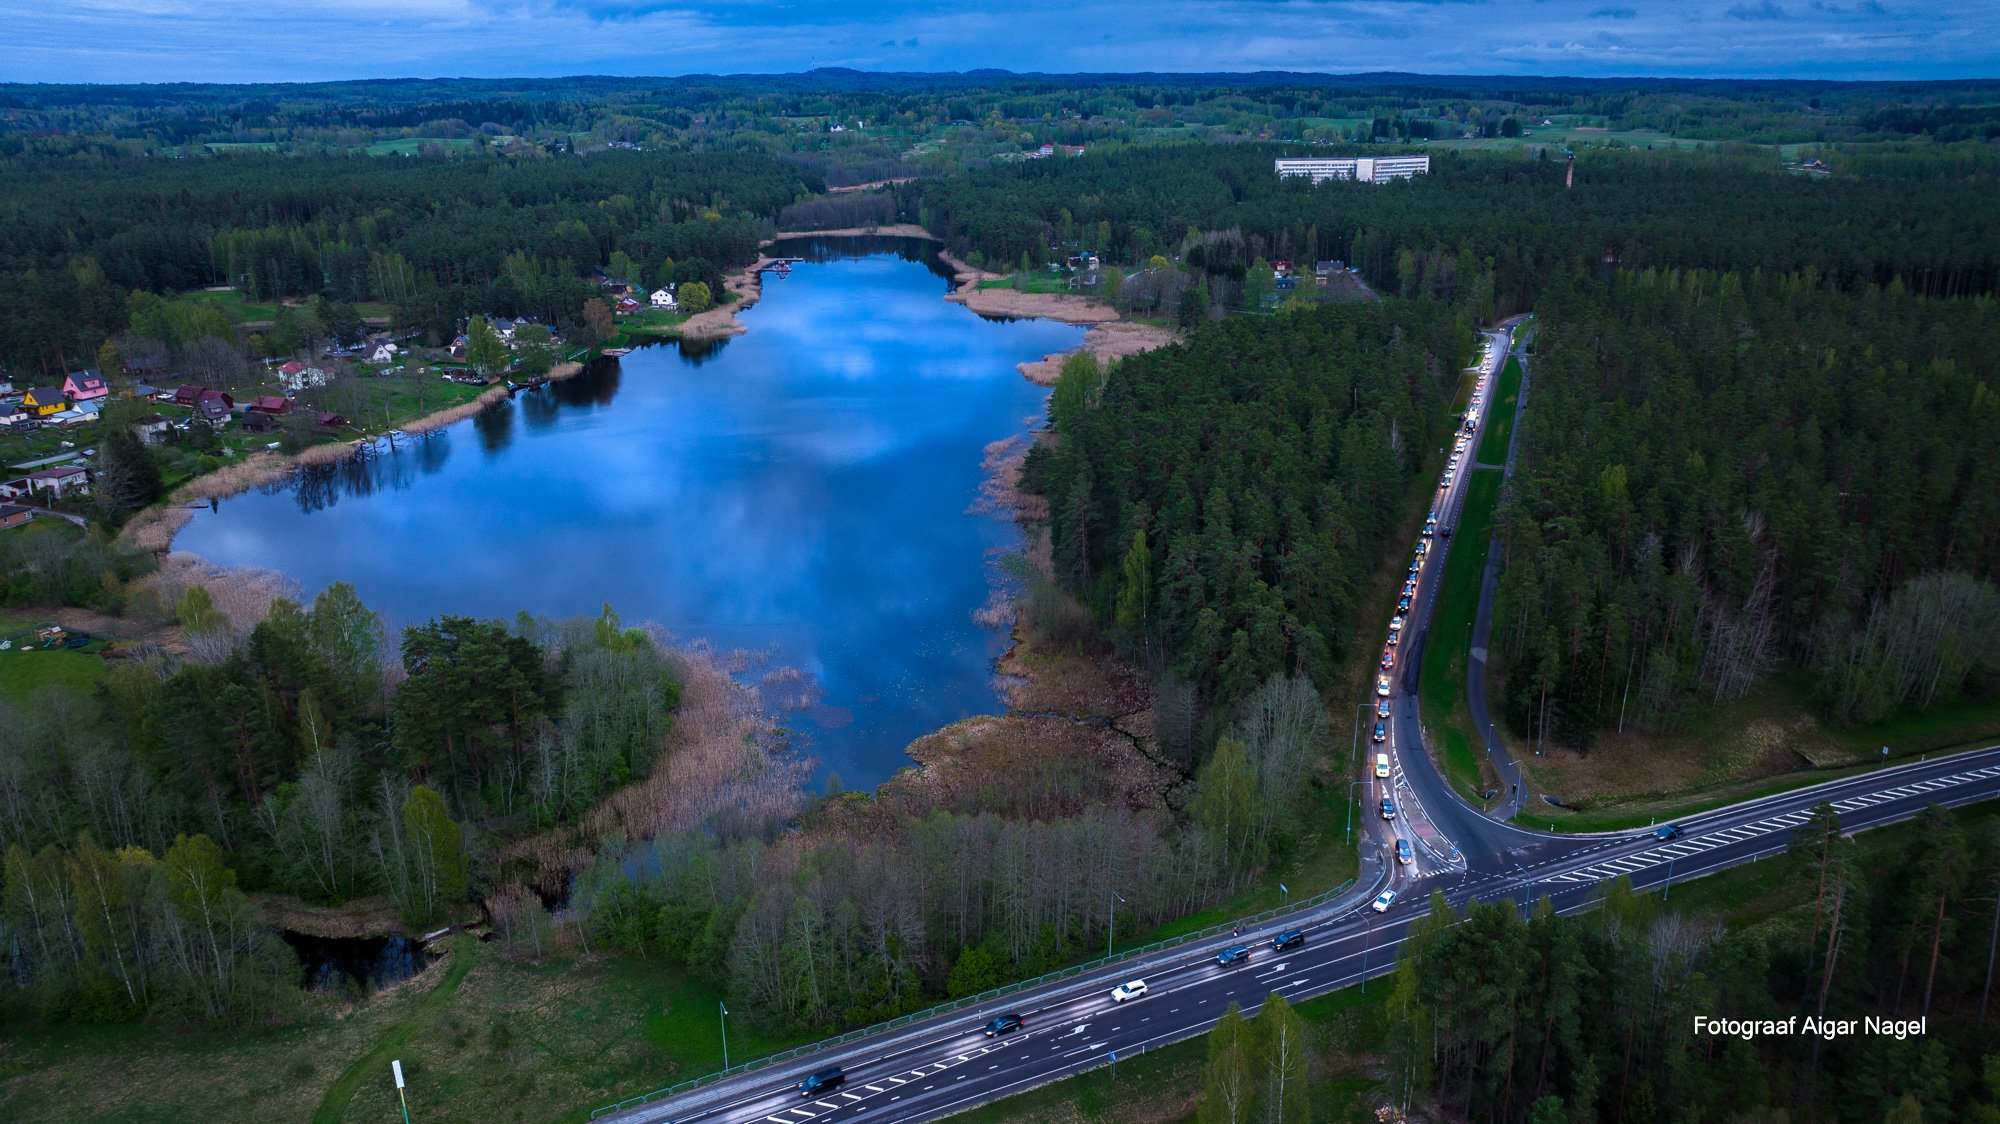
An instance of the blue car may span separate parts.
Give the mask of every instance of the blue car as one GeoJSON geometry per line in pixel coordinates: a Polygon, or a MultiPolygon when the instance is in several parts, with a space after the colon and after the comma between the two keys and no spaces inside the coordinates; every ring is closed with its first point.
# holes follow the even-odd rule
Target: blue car
{"type": "Polygon", "coordinates": [[[1250,947],[1245,945],[1227,947],[1216,955],[1216,964],[1224,966],[1248,962],[1250,954],[1250,947]]]}

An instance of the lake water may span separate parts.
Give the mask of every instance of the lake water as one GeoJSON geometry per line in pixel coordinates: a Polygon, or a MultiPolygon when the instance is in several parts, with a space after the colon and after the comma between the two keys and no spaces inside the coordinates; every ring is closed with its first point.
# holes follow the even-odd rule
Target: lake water
{"type": "Polygon", "coordinates": [[[999,708],[992,665],[1006,638],[973,619],[999,580],[994,558],[1020,541],[1007,518],[976,511],[987,444],[1025,433],[1044,412],[1047,392],[1023,379],[1014,364],[1079,344],[1082,329],[1049,321],[989,321],[941,298],[951,281],[923,243],[830,239],[786,244],[775,252],[812,257],[784,279],[767,277],[761,302],[741,315],[747,334],[700,347],[652,346],[515,400],[390,454],[303,473],[296,482],[234,498],[196,516],[174,544],[224,565],[270,568],[295,578],[307,595],[345,579],[396,628],[441,614],[511,618],[520,610],[556,618],[596,614],[607,601],[630,623],[656,620],[678,639],[752,651],[807,673],[822,692],[814,708],[787,717],[822,763],[851,786],[873,785],[903,766],[908,741],[955,719],[999,708]]]}

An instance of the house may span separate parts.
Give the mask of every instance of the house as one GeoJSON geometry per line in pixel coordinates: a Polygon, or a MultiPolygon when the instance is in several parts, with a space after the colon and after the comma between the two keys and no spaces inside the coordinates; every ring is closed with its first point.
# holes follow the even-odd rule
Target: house
{"type": "Polygon", "coordinates": [[[264,395],[255,397],[247,409],[251,412],[267,414],[276,417],[281,417],[289,412],[291,407],[291,402],[282,396],[264,395]]]}
{"type": "Polygon", "coordinates": [[[278,371],[281,375],[289,377],[296,377],[306,369],[306,364],[299,360],[291,360],[278,367],[278,371]]]}
{"type": "Polygon", "coordinates": [[[0,401],[0,426],[12,426],[30,419],[30,413],[16,400],[0,401]]]}
{"type": "Polygon", "coordinates": [[[241,427],[245,433],[266,433],[278,430],[283,426],[279,415],[258,410],[253,407],[242,415],[241,427]]]}
{"type": "Polygon", "coordinates": [[[9,528],[21,525],[33,518],[36,513],[34,509],[12,504],[0,504],[0,529],[9,528]]]}
{"type": "Polygon", "coordinates": [[[332,429],[346,428],[350,423],[344,416],[330,411],[318,411],[315,418],[317,425],[323,428],[332,429]]]}
{"type": "Polygon", "coordinates": [[[11,499],[20,498],[31,494],[32,488],[27,478],[23,477],[0,482],[0,499],[11,499]]]}
{"type": "Polygon", "coordinates": [[[195,408],[202,396],[208,389],[198,384],[183,384],[174,391],[171,400],[174,405],[190,408],[195,408]]]}
{"type": "Polygon", "coordinates": [[[1315,263],[1314,270],[1315,276],[1321,278],[1327,278],[1342,270],[1342,262],[1338,260],[1320,260],[1315,263]]]}
{"type": "Polygon", "coordinates": [[[24,396],[22,404],[32,417],[45,418],[70,407],[60,387],[44,386],[30,388],[24,396]]]}
{"type": "Polygon", "coordinates": [[[163,414],[155,413],[140,419],[132,425],[132,432],[146,444],[153,445],[162,443],[171,432],[172,421],[163,414]]]}
{"type": "Polygon", "coordinates": [[[62,389],[63,394],[72,401],[84,401],[102,398],[108,395],[108,387],[105,379],[97,369],[91,368],[67,373],[62,389]]]}
{"type": "Polygon", "coordinates": [[[26,478],[30,491],[37,493],[46,493],[51,499],[73,494],[88,494],[90,489],[89,470],[80,465],[64,465],[37,471],[29,474],[26,478]]]}
{"type": "Polygon", "coordinates": [[[501,339],[509,342],[513,340],[517,326],[517,322],[511,319],[502,318],[492,321],[492,326],[501,339]]]}
{"type": "Polygon", "coordinates": [[[234,401],[231,396],[223,392],[212,390],[202,390],[194,407],[195,415],[218,428],[227,424],[234,409],[234,401]]]}
{"type": "Polygon", "coordinates": [[[654,291],[650,294],[650,303],[653,308],[672,311],[677,309],[677,300],[673,286],[667,286],[654,291]]]}
{"type": "Polygon", "coordinates": [[[634,313],[640,311],[642,307],[637,301],[628,297],[620,300],[616,307],[617,311],[621,313],[634,313]]]}
{"type": "Polygon", "coordinates": [[[104,403],[100,398],[73,403],[70,408],[48,416],[45,420],[50,424],[61,425],[71,425],[97,421],[104,403]]]}
{"type": "Polygon", "coordinates": [[[163,396],[171,398],[171,393],[148,383],[142,382],[135,385],[129,392],[131,396],[142,401],[157,401],[163,396]]]}
{"type": "Polygon", "coordinates": [[[370,361],[376,363],[389,363],[394,362],[399,349],[395,343],[390,341],[382,341],[376,345],[370,353],[370,361]]]}

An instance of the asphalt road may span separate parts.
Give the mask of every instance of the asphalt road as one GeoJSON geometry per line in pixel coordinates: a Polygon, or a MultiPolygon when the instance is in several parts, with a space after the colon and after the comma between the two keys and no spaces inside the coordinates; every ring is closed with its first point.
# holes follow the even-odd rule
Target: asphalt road
{"type": "MultiPolygon", "coordinates": [[[[1447,545],[1441,540],[1426,559],[1390,678],[1392,717],[1385,745],[1364,741],[1367,754],[1390,753],[1392,775],[1385,783],[1368,774],[1360,882],[1346,898],[1231,938],[1188,946],[881,1034],[606,1117],[621,1124],[823,1124],[834,1121],[930,1121],[1206,1031],[1233,1001],[1252,1014],[1272,992],[1298,1002],[1392,971],[1399,946],[1435,891],[1456,907],[1472,901],[1514,900],[1524,912],[1546,898],[1563,914],[1589,907],[1604,882],[1621,876],[1648,890],[1782,853],[1816,804],[1830,801],[1850,833],[1911,818],[1933,803],[1949,807],[2000,797],[2000,746],[1910,763],[1743,803],[1676,821],[1681,833],[1663,840],[1652,829],[1596,835],[1557,835],[1533,831],[1482,814],[1452,793],[1423,749],[1416,684],[1447,545]],[[836,1065],[847,1073],[846,1084],[823,1095],[803,1096],[797,1085],[805,1075],[836,1065]],[[1023,1015],[1024,1028],[996,1039],[984,1036],[982,1025],[1002,1012],[1023,1015]],[[1304,946],[1280,951],[1269,947],[1271,934],[1287,927],[1306,931],[1304,946]],[[1109,997],[1113,985],[1143,978],[1149,994],[1120,1004],[1109,997]],[[1221,967],[1214,955],[1235,942],[1252,946],[1248,962],[1221,967]],[[1368,903],[1384,886],[1397,889],[1397,901],[1378,914],[1368,903]],[[1396,801],[1398,816],[1388,821],[1373,811],[1385,794],[1396,801]],[[1395,861],[1394,841],[1412,840],[1413,862],[1395,861]]],[[[1456,523],[1479,435],[1473,434],[1453,484],[1437,493],[1440,524],[1456,523]]],[[[1512,324],[1495,331],[1481,404],[1485,405],[1511,343],[1512,324]]]]}

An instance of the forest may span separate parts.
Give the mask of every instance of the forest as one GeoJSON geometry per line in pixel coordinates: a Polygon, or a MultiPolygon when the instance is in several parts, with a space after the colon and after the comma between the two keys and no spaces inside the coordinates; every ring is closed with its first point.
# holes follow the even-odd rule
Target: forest
{"type": "Polygon", "coordinates": [[[1351,643],[1357,591],[1380,558],[1380,545],[1402,515],[1402,501],[1422,457],[1450,429],[1449,405],[1469,342],[1439,305],[1368,302],[1264,317],[1236,317],[1193,333],[1185,343],[1123,360],[1103,376],[1089,363],[1065,370],[1051,400],[1054,440],[1039,442],[1025,465],[1022,485],[1047,499],[1055,576],[1134,657],[1195,686],[1204,699],[1227,706],[1272,674],[1303,674],[1325,689],[1351,643]]]}
{"type": "Polygon", "coordinates": [[[1503,565],[1493,631],[1510,725],[1521,734],[1586,747],[1600,728],[1670,724],[1691,705],[1739,698],[1776,667],[1807,669],[1823,712],[1839,726],[1867,724],[1906,706],[1919,709],[1969,693],[1992,698],[2000,680],[2000,472],[1987,454],[2000,419],[1992,296],[1923,299],[1900,284],[1842,292],[1821,275],[1652,270],[1563,277],[1542,297],[1520,464],[1497,518],[1503,565]]]}
{"type": "Polygon", "coordinates": [[[1465,303],[1482,322],[1532,307],[1550,279],[1605,266],[1813,273],[1835,287],[1901,284],[1921,295],[1958,296],[1991,292],[2000,280],[2000,194],[1993,191],[1993,171],[1945,179],[1919,175],[1927,160],[1911,161],[1906,177],[1812,178],[1785,174],[1766,158],[1703,152],[1587,151],[1577,154],[1573,189],[1560,159],[1432,153],[1430,175],[1385,185],[1278,179],[1272,159],[1305,154],[1282,145],[1159,145],[991,169],[957,177],[920,180],[897,188],[905,209],[957,251],[1002,268],[1026,255],[1040,263],[1056,245],[1079,245],[1119,261],[1142,263],[1153,254],[1176,255],[1206,232],[1235,231],[1248,246],[1236,255],[1195,267],[1212,279],[1240,279],[1253,259],[1345,260],[1385,294],[1465,303]]]}
{"type": "Polygon", "coordinates": [[[379,301],[392,305],[395,327],[448,342],[466,314],[535,316],[574,332],[586,301],[598,295],[597,271],[615,259],[634,263],[635,281],[701,281],[720,292],[722,269],[749,262],[782,207],[822,191],[818,175],[797,166],[750,154],[681,155],[621,152],[563,160],[397,161],[354,156],[286,157],[254,154],[192,159],[28,157],[7,161],[0,193],[0,359],[21,371],[56,372],[93,361],[100,343],[135,326],[135,293],[169,297],[207,286],[236,286],[251,300],[318,297],[342,302],[379,301]]]}

